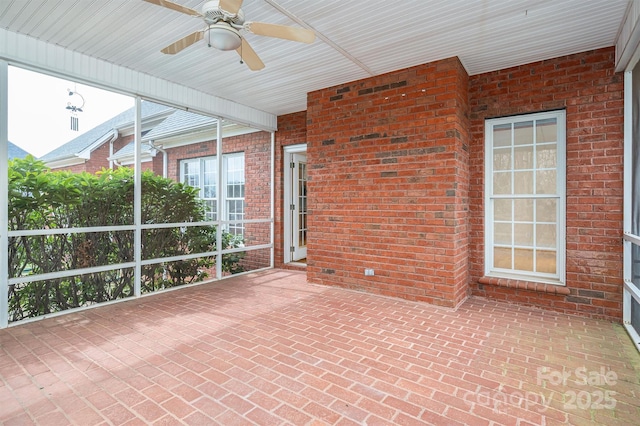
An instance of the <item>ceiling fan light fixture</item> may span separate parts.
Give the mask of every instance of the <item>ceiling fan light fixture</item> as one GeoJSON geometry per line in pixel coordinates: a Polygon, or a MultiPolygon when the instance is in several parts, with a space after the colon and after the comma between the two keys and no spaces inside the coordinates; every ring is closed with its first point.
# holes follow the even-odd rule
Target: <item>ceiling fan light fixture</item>
{"type": "Polygon", "coordinates": [[[211,46],[217,49],[225,51],[234,50],[241,46],[241,37],[238,31],[225,23],[217,23],[209,27],[208,41],[211,46]]]}

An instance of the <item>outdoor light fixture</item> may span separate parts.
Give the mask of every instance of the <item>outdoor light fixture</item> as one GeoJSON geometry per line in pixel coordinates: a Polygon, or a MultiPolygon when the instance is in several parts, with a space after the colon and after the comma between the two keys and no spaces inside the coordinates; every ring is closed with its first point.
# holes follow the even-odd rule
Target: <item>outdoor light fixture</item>
{"type": "Polygon", "coordinates": [[[241,37],[238,31],[226,23],[220,22],[209,26],[208,36],[209,46],[224,51],[234,50],[241,46],[241,37]]]}

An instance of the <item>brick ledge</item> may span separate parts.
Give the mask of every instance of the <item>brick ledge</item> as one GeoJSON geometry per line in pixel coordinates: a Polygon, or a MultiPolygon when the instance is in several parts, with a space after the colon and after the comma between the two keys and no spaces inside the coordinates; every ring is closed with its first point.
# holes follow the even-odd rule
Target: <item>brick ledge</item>
{"type": "Polygon", "coordinates": [[[478,282],[485,285],[492,285],[510,288],[528,290],[532,291],[563,295],[570,295],[570,289],[565,286],[533,282],[506,278],[488,277],[484,276],[479,279],[478,282]]]}

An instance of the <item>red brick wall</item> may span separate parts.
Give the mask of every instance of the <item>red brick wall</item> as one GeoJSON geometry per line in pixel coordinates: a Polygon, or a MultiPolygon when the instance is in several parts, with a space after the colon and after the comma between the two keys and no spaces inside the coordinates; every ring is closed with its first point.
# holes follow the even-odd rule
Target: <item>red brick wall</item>
{"type": "MultiPolygon", "coordinates": [[[[470,77],[471,159],[470,207],[471,211],[470,267],[474,294],[540,306],[563,312],[578,313],[620,321],[622,317],[622,244],[623,172],[623,75],[614,73],[614,48],[606,48],[470,77]],[[482,280],[484,268],[483,222],[484,170],[484,119],[488,118],[557,109],[566,109],[567,129],[567,149],[566,288],[560,289],[570,294],[558,294],[522,289],[531,283],[508,280],[482,280]],[[486,283],[479,285],[478,279],[486,283]]],[[[556,291],[557,286],[539,286],[541,290],[556,291]]]]}
{"type": "Polygon", "coordinates": [[[284,216],[284,147],[287,146],[307,143],[306,135],[307,129],[306,125],[307,117],[307,112],[303,111],[278,117],[278,130],[275,136],[276,145],[275,150],[275,221],[274,229],[275,259],[275,266],[281,268],[300,269],[300,267],[284,264],[284,224],[283,220],[284,216]]]}
{"type": "Polygon", "coordinates": [[[309,230],[307,275],[310,282],[339,286],[447,306],[457,306],[468,294],[467,258],[468,238],[468,170],[467,101],[468,77],[457,57],[310,93],[308,97],[307,126],[309,177],[309,230]],[[375,277],[364,277],[364,268],[375,269],[375,277]]]}

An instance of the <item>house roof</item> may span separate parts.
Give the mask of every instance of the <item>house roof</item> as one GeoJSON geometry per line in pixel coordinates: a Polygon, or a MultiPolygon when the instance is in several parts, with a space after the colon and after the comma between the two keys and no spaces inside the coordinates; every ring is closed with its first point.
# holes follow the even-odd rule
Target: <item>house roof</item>
{"type": "Polygon", "coordinates": [[[8,144],[8,157],[11,161],[11,159],[20,158],[25,158],[29,153],[16,145],[9,141],[8,144]]]}
{"type": "MultiPolygon", "coordinates": [[[[175,110],[161,122],[144,134],[142,138],[141,151],[142,154],[151,154],[152,151],[150,145],[146,142],[190,132],[215,126],[217,119],[182,110],[175,110]]],[[[130,160],[134,154],[134,142],[132,141],[113,154],[109,159],[118,161],[124,159],[130,160]]]]}
{"type": "Polygon", "coordinates": [[[216,124],[217,119],[210,117],[181,110],[176,110],[176,111],[151,130],[144,136],[143,140],[153,140],[172,135],[185,131],[190,131],[199,128],[212,126],[216,124]]]}
{"type": "MultiPolygon", "coordinates": [[[[123,112],[97,126],[39,158],[45,162],[49,162],[76,156],[101,140],[106,140],[106,137],[115,130],[133,125],[135,114],[135,108],[131,108],[123,112]]],[[[141,115],[143,119],[162,114],[168,114],[176,110],[167,106],[151,102],[143,101],[141,104],[141,115]]]]}
{"type": "MultiPolygon", "coordinates": [[[[132,141],[116,152],[108,159],[111,160],[120,161],[124,159],[129,160],[134,156],[134,142],[132,141]]],[[[151,154],[151,148],[149,144],[143,142],[141,145],[141,152],[143,155],[147,155],[151,154]]]]}

